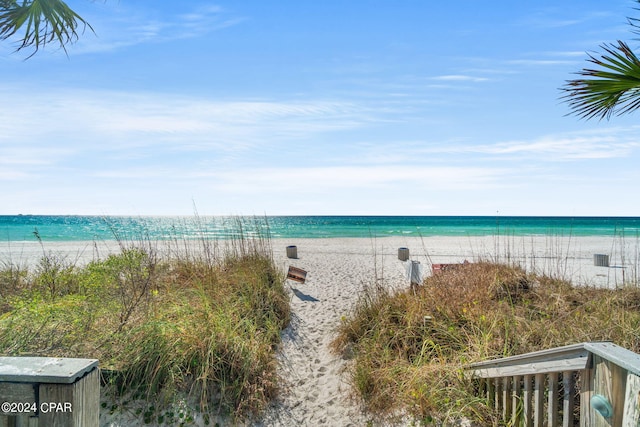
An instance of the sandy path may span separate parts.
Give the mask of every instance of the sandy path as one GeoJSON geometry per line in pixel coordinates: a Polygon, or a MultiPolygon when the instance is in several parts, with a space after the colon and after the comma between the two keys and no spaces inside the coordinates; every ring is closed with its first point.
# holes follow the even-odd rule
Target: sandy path
{"type": "MultiPolygon", "coordinates": [[[[276,261],[282,263],[284,271],[290,264],[308,271],[306,284],[289,281],[293,319],[291,326],[285,331],[280,355],[281,375],[289,381],[290,387],[279,406],[267,414],[264,425],[290,426],[316,425],[347,426],[364,425],[368,418],[361,413],[356,402],[349,398],[349,389],[344,371],[345,361],[339,356],[331,353],[329,347],[342,316],[346,315],[356,301],[364,283],[375,281],[375,259],[373,248],[364,248],[362,242],[346,241],[338,245],[330,242],[307,242],[314,246],[307,246],[304,241],[298,248],[298,259],[287,259],[283,251],[275,250],[276,261]]],[[[391,263],[385,261],[386,267],[392,269],[391,263]]],[[[394,276],[402,271],[395,267],[394,276]]]]}

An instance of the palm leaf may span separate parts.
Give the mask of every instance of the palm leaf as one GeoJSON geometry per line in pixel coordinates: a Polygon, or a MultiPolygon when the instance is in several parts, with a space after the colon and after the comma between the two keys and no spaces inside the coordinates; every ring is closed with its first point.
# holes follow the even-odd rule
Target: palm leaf
{"type": "Polygon", "coordinates": [[[597,65],[600,69],[592,69],[586,68],[577,73],[583,77],[568,81],[562,89],[566,93],[561,99],[568,103],[573,113],[585,119],[598,118],[609,118],[613,115],[621,115],[636,110],[640,105],[640,61],[633,51],[623,41],[618,41],[618,45],[605,45],[601,46],[605,53],[598,58],[590,54],[589,62],[597,65]]]}
{"type": "Polygon", "coordinates": [[[15,35],[24,27],[24,35],[20,41],[16,50],[27,48],[33,48],[35,53],[42,47],[51,42],[57,42],[66,53],[66,44],[75,42],[79,36],[78,32],[88,28],[93,31],[92,27],[66,4],[60,0],[24,0],[20,3],[15,0],[0,0],[0,40],[5,40],[15,35]]]}

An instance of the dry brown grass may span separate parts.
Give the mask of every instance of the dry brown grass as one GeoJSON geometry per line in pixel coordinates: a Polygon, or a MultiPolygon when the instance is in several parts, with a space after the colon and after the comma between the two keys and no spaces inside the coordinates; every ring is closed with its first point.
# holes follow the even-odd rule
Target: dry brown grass
{"type": "Polygon", "coordinates": [[[492,357],[502,357],[579,342],[608,340],[634,351],[640,351],[640,289],[630,288],[615,290],[574,287],[569,282],[532,275],[519,268],[492,263],[483,262],[470,264],[427,278],[419,288],[391,294],[382,287],[367,288],[352,315],[342,321],[334,347],[338,352],[347,349],[356,356],[350,374],[354,389],[372,412],[387,416],[402,408],[426,423],[437,419],[444,422],[466,416],[486,426],[496,422],[485,403],[476,397],[472,386],[462,373],[466,364],[492,357]]]}

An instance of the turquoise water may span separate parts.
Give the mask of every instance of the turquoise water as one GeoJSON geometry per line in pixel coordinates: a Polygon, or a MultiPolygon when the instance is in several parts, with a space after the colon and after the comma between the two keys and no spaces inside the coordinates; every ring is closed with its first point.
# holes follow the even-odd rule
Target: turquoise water
{"type": "Polygon", "coordinates": [[[45,241],[82,241],[149,238],[154,239],[167,239],[226,238],[236,234],[241,226],[245,234],[268,231],[272,238],[320,238],[343,237],[426,236],[541,235],[609,236],[627,235],[636,237],[640,232],[640,217],[515,217],[459,216],[282,216],[247,218],[217,217],[148,217],[48,216],[16,215],[12,216],[0,216],[0,239],[7,241],[35,241],[38,237],[45,241]]]}

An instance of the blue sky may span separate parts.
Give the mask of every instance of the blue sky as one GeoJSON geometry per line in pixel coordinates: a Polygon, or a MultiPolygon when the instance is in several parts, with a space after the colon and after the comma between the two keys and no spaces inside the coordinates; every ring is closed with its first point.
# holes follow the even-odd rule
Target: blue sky
{"type": "Polygon", "coordinates": [[[621,39],[640,49],[625,21],[637,4],[631,0],[436,2],[422,0],[366,1],[149,1],[113,0],[99,1],[71,0],[67,3],[91,23],[97,35],[87,31],[76,44],[68,47],[68,56],[52,45],[25,62],[26,52],[15,53],[12,42],[0,42],[0,169],[1,214],[191,215],[195,205],[200,215],[217,214],[496,215],[640,215],[637,185],[640,180],[640,112],[606,121],[585,121],[568,115],[568,107],[559,100],[561,85],[587,64],[586,51],[597,51],[600,44],[621,39]]]}

